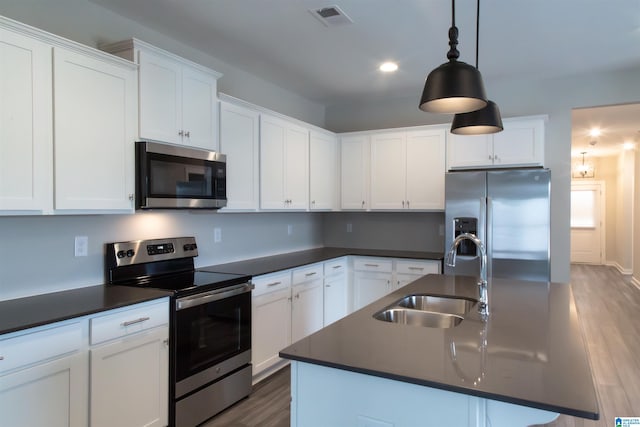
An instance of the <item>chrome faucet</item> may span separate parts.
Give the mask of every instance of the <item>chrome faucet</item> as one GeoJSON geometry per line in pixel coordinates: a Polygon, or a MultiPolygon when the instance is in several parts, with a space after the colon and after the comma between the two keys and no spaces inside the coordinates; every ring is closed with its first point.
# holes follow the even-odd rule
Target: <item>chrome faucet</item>
{"type": "Polygon", "coordinates": [[[479,291],[478,310],[484,321],[489,316],[487,272],[487,257],[485,248],[482,242],[475,234],[469,233],[462,233],[456,237],[451,246],[446,258],[446,264],[451,267],[455,267],[456,253],[456,249],[463,240],[469,240],[474,243],[480,252],[480,279],[478,283],[479,291]]]}

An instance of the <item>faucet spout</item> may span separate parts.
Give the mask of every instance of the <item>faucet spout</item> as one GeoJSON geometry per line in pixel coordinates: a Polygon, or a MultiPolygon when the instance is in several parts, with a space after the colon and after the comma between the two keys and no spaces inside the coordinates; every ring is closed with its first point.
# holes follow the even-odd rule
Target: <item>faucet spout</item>
{"type": "Polygon", "coordinates": [[[475,244],[480,253],[480,279],[478,283],[479,295],[478,310],[484,320],[486,320],[489,315],[489,301],[487,275],[487,257],[485,248],[483,243],[475,234],[469,233],[462,233],[455,238],[446,257],[446,262],[448,266],[455,267],[456,255],[456,251],[461,242],[465,240],[468,240],[475,244]]]}

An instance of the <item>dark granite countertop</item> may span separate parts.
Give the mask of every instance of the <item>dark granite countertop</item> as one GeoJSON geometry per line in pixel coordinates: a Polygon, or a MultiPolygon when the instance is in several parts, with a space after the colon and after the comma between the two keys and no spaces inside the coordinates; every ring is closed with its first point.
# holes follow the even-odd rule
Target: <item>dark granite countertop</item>
{"type": "Polygon", "coordinates": [[[324,247],[319,248],[251,259],[247,260],[198,268],[198,270],[226,273],[247,274],[247,275],[256,276],[297,267],[347,255],[370,256],[415,259],[435,260],[442,261],[443,257],[443,253],[434,252],[370,249],[324,247]]]}
{"type": "Polygon", "coordinates": [[[282,350],[280,357],[427,386],[590,419],[599,419],[598,405],[586,348],[570,284],[546,283],[499,279],[490,280],[490,317],[485,324],[474,307],[457,327],[441,329],[390,323],[374,319],[372,315],[410,293],[428,293],[476,298],[475,278],[460,276],[427,275],[282,350]]]}
{"type": "Polygon", "coordinates": [[[172,295],[171,292],[155,289],[108,285],[94,286],[3,301],[0,301],[0,334],[4,334],[82,316],[109,310],[172,295]]]}

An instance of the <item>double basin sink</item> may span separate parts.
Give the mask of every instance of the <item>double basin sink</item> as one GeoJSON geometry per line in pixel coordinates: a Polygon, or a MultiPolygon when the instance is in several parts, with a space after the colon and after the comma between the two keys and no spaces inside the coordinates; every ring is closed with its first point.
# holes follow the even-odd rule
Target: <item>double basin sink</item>
{"type": "Polygon", "coordinates": [[[457,326],[463,321],[465,316],[477,302],[476,300],[461,297],[432,295],[428,294],[414,294],[406,296],[389,306],[373,315],[375,319],[382,321],[400,324],[437,328],[449,328],[457,326]]]}

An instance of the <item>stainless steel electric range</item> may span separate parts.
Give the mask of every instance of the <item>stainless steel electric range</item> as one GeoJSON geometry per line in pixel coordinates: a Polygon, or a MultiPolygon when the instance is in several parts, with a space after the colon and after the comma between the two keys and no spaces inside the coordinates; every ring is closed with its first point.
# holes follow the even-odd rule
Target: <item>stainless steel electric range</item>
{"type": "Polygon", "coordinates": [[[194,267],[194,257],[199,255],[194,237],[172,238],[110,243],[106,245],[106,271],[108,282],[112,284],[156,288],[173,291],[171,302],[170,325],[169,420],[172,427],[194,427],[250,394],[252,377],[251,354],[251,277],[244,275],[198,271],[194,267]]]}

